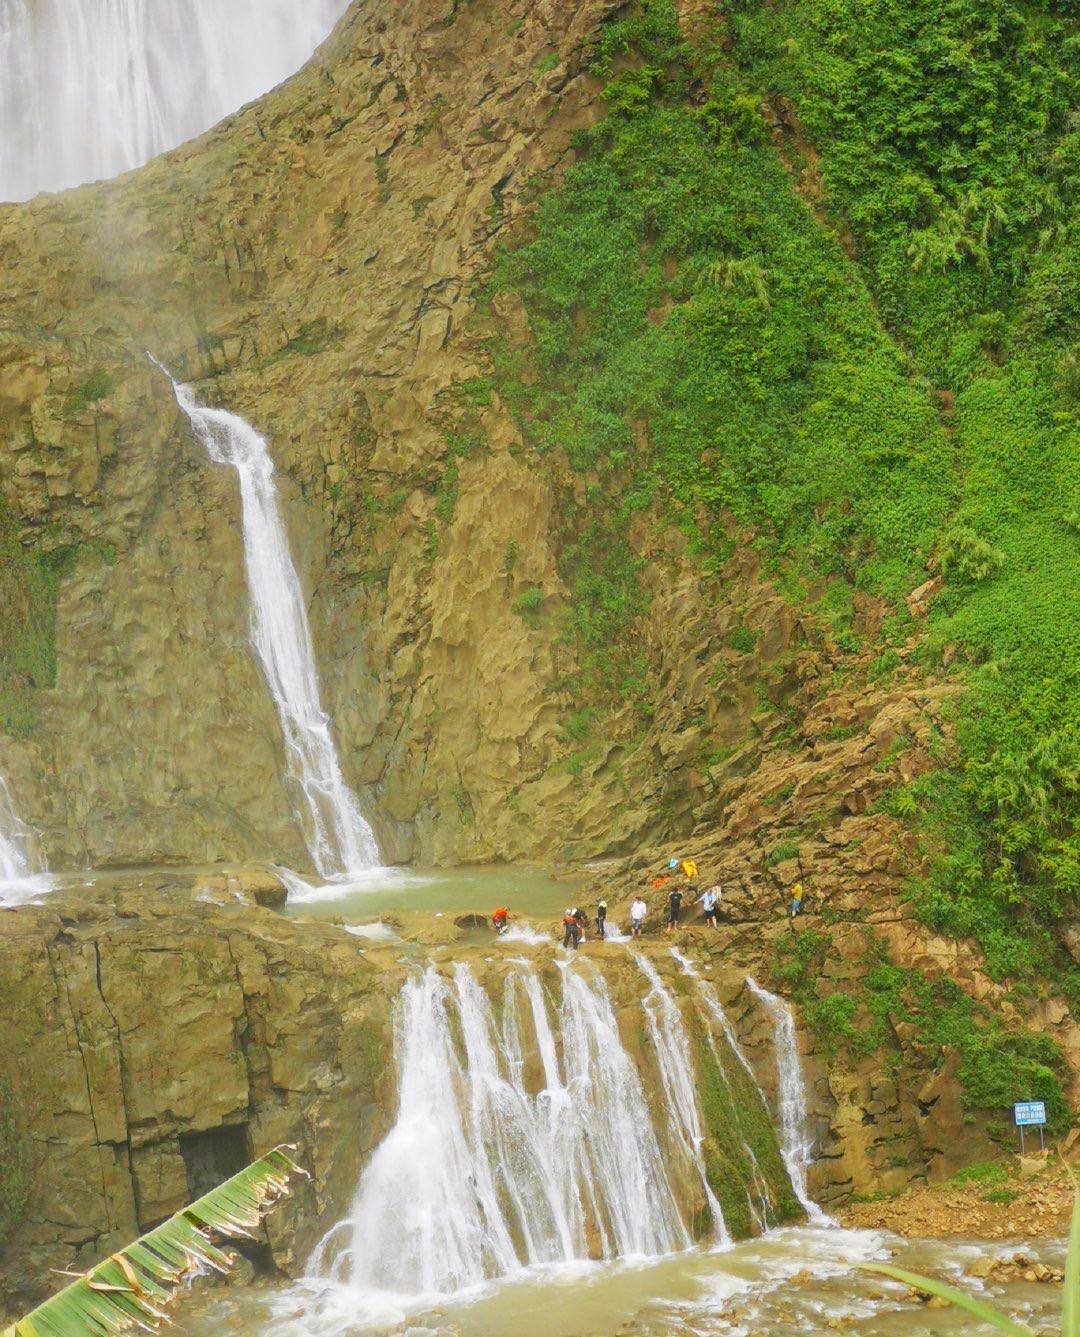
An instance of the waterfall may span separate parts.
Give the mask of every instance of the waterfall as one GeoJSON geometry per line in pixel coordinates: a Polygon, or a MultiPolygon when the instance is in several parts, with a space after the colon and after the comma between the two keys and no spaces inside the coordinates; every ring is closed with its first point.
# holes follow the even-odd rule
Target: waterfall
{"type": "Polygon", "coordinates": [[[246,576],[251,602],[251,636],[279,715],[292,777],[304,798],[298,814],[315,867],[326,880],[339,880],[360,874],[380,864],[377,841],[344,777],[331,733],[330,721],[322,707],[312,639],[301,584],[291,556],[278,502],[273,463],[266,441],[249,425],[233,413],[199,404],[190,387],[172,381],[177,401],[214,462],[232,466],[239,477],[246,576]]]}
{"type": "Polygon", "coordinates": [[[0,0],[0,200],[25,199],[42,190],[55,190],[124,172],[204,131],[231,112],[275,86],[305,62],[347,7],[347,0],[0,0]]]}
{"type": "Polygon", "coordinates": [[[43,863],[37,855],[31,833],[15,812],[9,791],[4,779],[0,775],[0,905],[14,905],[23,903],[50,889],[51,882],[43,863]]]}
{"type": "Polygon", "coordinates": [[[709,1183],[703,1152],[703,1134],[697,1102],[696,1077],[687,1035],[678,1005],[651,962],[637,953],[633,953],[636,962],[650,984],[650,991],[643,1002],[668,1107],[681,1140],[700,1176],[718,1241],[729,1244],[731,1240],[720,1205],[709,1183]]]}
{"type": "Polygon", "coordinates": [[[751,977],[747,977],[747,985],[773,1019],[776,1062],[777,1066],[781,1151],[794,1190],[812,1225],[830,1225],[834,1222],[809,1196],[805,1172],[813,1159],[813,1139],[809,1129],[806,1092],[797,1045],[794,1017],[790,1008],[781,998],[762,987],[751,977]]]}
{"type": "MultiPolygon", "coordinates": [[[[698,995],[708,1014],[720,1027],[729,1051],[735,1058],[753,1085],[764,1111],[769,1112],[769,1103],[742,1048],[737,1035],[711,982],[703,979],[691,961],[673,946],[670,951],[684,973],[695,980],[698,995]]],[[[747,1187],[747,1199],[751,1214],[762,1231],[766,1230],[772,1198],[755,1153],[740,1129],[740,1143],[750,1169],[757,1202],[747,1187]]],[[[710,1029],[709,1039],[730,1095],[730,1084],[710,1029]]]]}
{"type": "Polygon", "coordinates": [[[449,982],[431,965],[404,985],[395,1008],[395,1055],[399,1074],[396,1121],[363,1171],[348,1217],[325,1237],[312,1257],[304,1287],[312,1299],[303,1330],[323,1331],[342,1315],[354,1323],[472,1290],[490,1280],[519,1276],[528,1269],[572,1264],[600,1253],[606,1258],[651,1257],[690,1247],[692,1242],[672,1191],[637,1069],[621,1042],[612,1004],[603,980],[564,968],[562,1007],[556,1012],[559,1047],[543,985],[531,971],[506,981],[502,1025],[496,1025],[491,1002],[467,965],[458,963],[449,982]],[[545,1085],[531,1094],[524,1079],[522,1019],[530,1023],[545,1085]]]}

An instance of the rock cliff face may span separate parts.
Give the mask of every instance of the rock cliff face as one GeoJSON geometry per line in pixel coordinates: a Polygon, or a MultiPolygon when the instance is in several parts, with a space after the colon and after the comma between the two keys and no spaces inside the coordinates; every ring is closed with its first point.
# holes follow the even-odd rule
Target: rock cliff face
{"type": "Polygon", "coordinates": [[[298,1190],[294,1209],[269,1224],[271,1251],[286,1269],[317,1240],[321,1215],[342,1213],[364,1154],[382,1130],[392,1102],[393,1074],[387,1062],[389,1002],[401,970],[388,961],[373,965],[352,937],[329,925],[295,924],[232,894],[241,883],[217,888],[158,875],[111,891],[112,904],[103,904],[99,891],[57,893],[57,906],[8,912],[0,945],[0,1142],[5,1166],[0,1204],[0,1297],[47,1291],[50,1266],[82,1266],[128,1241],[272,1145],[291,1142],[314,1177],[298,1190]]]}
{"type": "Polygon", "coordinates": [[[195,143],[119,181],[0,211],[0,479],[22,541],[63,558],[56,621],[56,683],[21,682],[39,717],[27,740],[37,783],[19,797],[57,861],[247,856],[272,852],[301,863],[301,844],[282,786],[279,728],[245,641],[247,621],[233,482],[202,458],[145,349],[268,434],[287,493],[291,536],[305,572],[330,707],[350,773],[376,820],[389,857],[437,860],[516,853],[536,843],[535,814],[544,805],[548,831],[560,820],[544,790],[534,802],[527,791],[558,753],[554,638],[512,611],[523,589],[557,594],[549,493],[482,378],[482,354],[469,331],[474,285],[534,174],[565,155],[573,129],[591,119],[594,83],[583,71],[590,35],[611,4],[361,3],[307,68],[285,86],[195,143]],[[516,810],[503,799],[524,785],[516,810]]]}
{"type": "MultiPolygon", "coordinates": [[[[274,1217],[257,1261],[296,1276],[324,1230],[344,1216],[363,1163],[396,1112],[390,1008],[409,967],[433,958],[448,973],[465,960],[499,1012],[508,1007],[504,976],[520,971],[522,950],[556,1001],[563,986],[550,947],[497,950],[447,921],[421,917],[401,925],[402,937],[382,947],[331,924],[287,918],[257,904],[279,890],[273,874],[240,869],[223,875],[119,874],[104,901],[100,889],[57,891],[48,905],[9,912],[0,942],[0,1276],[0,1314],[49,1288],[49,1267],[85,1267],[159,1221],[270,1146],[288,1142],[312,1177],[274,1217]]],[[[665,950],[652,959],[681,1005],[688,1046],[700,1079],[705,1165],[731,1231],[739,1238],[758,1231],[747,1193],[762,1194],[773,1225],[798,1215],[767,1112],[739,1066],[709,1038],[689,984],[665,950]]],[[[659,1137],[671,1154],[669,1173],[685,1219],[701,1234],[710,1220],[698,1171],[681,1154],[641,1005],[650,986],[635,961],[621,946],[583,953],[582,965],[602,971],[624,1046],[640,1075],[659,1137]]],[[[734,1007],[767,1091],[776,1090],[771,1035],[748,1000],[740,975],[706,960],[707,973],[734,1007]]],[[[544,1086],[544,1067],[532,1029],[522,1024],[522,1064],[530,1091],[544,1086]]]]}

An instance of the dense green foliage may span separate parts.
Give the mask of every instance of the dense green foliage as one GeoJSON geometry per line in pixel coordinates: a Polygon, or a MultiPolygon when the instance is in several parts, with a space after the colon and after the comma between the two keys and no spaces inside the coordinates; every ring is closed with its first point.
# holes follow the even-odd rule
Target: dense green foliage
{"type": "Polygon", "coordinates": [[[1049,1036],[1017,1027],[1007,1028],[949,979],[929,980],[922,972],[893,965],[881,950],[864,963],[866,969],[845,988],[824,988],[822,966],[831,949],[828,933],[812,930],[778,940],[774,980],[799,1001],[802,1014],[829,1052],[845,1052],[856,1058],[878,1051],[898,1050],[895,1027],[905,1023],[914,1025],[927,1063],[938,1068],[947,1051],[956,1051],[959,1063],[958,1075],[965,1105],[1003,1118],[1015,1099],[1045,1099],[1051,1124],[1061,1131],[1069,1126],[1071,1116],[1060,1079],[1065,1065],[1059,1046],[1049,1036]]]}
{"type": "Polygon", "coordinates": [[[1080,229],[1076,214],[1080,129],[1075,100],[1080,81],[1080,30],[1063,5],[1018,5],[1009,0],[889,0],[869,7],[846,0],[791,0],[776,8],[741,2],[732,13],[734,52],[755,98],[796,108],[807,138],[817,147],[830,210],[852,228],[870,291],[918,373],[955,403],[948,466],[956,492],[955,510],[936,547],[948,584],[936,615],[935,639],[960,641],[970,663],[969,690],[958,721],[960,766],[924,793],[941,858],[921,898],[924,913],[939,928],[980,936],[998,973],[1028,973],[1046,963],[1049,944],[1033,927],[1063,915],[1080,882],[1080,854],[1073,826],[1080,777],[1080,524],[1080,383],[1075,336],[1080,320],[1080,229]],[[1028,922],[1022,943],[1015,932],[1018,911],[1028,922]]]}
{"type": "Polygon", "coordinates": [[[705,561],[723,556],[722,516],[753,524],[766,556],[785,570],[883,596],[894,604],[885,640],[910,624],[902,597],[937,567],[947,582],[932,611],[925,649],[928,666],[940,666],[942,646],[958,643],[966,691],[956,715],[956,751],[907,803],[907,816],[924,824],[933,875],[914,890],[922,913],[935,927],[980,938],[995,973],[1030,977],[1050,967],[1054,925],[1073,905],[1080,869],[1074,821],[1080,773],[1080,617],[1079,360],[1067,343],[1080,313],[1074,197],[1079,133],[1069,107],[1080,38],[1061,9],[969,0],[740,2],[714,21],[730,52],[685,49],[670,0],[646,0],[608,29],[596,57],[611,113],[581,139],[579,161],[537,207],[531,237],[503,258],[496,281],[521,295],[530,318],[532,346],[499,355],[501,389],[533,441],[587,474],[589,497],[570,557],[574,628],[599,672],[626,686],[628,655],[619,648],[635,609],[633,553],[617,539],[636,509],[658,506],[692,535],[705,561]],[[789,114],[793,107],[818,151],[829,219],[811,211],[795,186],[811,157],[789,114]],[[780,106],[789,131],[781,154],[768,120],[780,106]],[[854,261],[840,243],[850,228],[854,261]]]}

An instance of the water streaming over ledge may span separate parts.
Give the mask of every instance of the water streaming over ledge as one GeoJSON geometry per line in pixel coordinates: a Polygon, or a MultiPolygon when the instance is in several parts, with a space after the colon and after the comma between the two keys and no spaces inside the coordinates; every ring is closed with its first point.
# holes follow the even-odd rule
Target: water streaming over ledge
{"type": "Polygon", "coordinates": [[[811,1223],[817,1225],[833,1224],[832,1220],[809,1195],[805,1171],[813,1160],[813,1139],[809,1129],[806,1092],[797,1045],[794,1017],[790,1007],[779,997],[758,984],[753,978],[747,976],[747,986],[763,1005],[773,1019],[775,1052],[778,1077],[778,1095],[781,1143],[781,1151],[793,1188],[811,1223]]]}
{"type": "MultiPolygon", "coordinates": [[[[409,1312],[454,1296],[478,1294],[491,1283],[583,1264],[590,1258],[647,1260],[690,1248],[693,1242],[672,1186],[640,1076],[622,1041],[604,978],[563,965],[561,1003],[552,1001],[537,974],[527,967],[505,978],[501,1025],[491,1002],[467,965],[458,963],[449,981],[431,965],[404,985],[395,1012],[395,1047],[399,1077],[397,1119],[363,1172],[347,1219],[332,1229],[314,1253],[304,1285],[304,1332],[345,1332],[365,1324],[395,1322],[409,1312]],[[535,1057],[533,1082],[526,1081],[525,1050],[535,1057]]],[[[667,1119],[680,1116],[667,1104],[667,1119]]]]}
{"type": "Polygon", "coordinates": [[[16,200],[114,175],[134,167],[204,131],[231,112],[272,88],[303,65],[346,9],[348,0],[0,0],[0,200],[16,200]]]}
{"type": "Polygon", "coordinates": [[[697,1101],[695,1072],[688,1038],[677,1003],[650,961],[638,953],[632,953],[638,966],[649,982],[650,990],[643,1002],[669,1110],[673,1112],[680,1137],[699,1174],[718,1241],[727,1244],[732,1240],[720,1205],[709,1183],[703,1153],[704,1136],[697,1101]]]}
{"type": "Polygon", "coordinates": [[[292,777],[302,798],[297,812],[313,862],[323,879],[336,880],[359,876],[380,864],[377,840],[342,772],[328,717],[321,704],[318,673],[302,587],[292,558],[278,502],[273,463],[266,441],[238,415],[200,404],[190,387],[172,381],[177,401],[214,462],[232,466],[239,477],[246,576],[251,600],[251,637],[278,711],[292,777]]]}
{"type": "Polygon", "coordinates": [[[22,904],[51,889],[51,881],[44,863],[37,852],[31,831],[19,818],[14,808],[9,790],[4,779],[0,775],[0,905],[22,904]]]}

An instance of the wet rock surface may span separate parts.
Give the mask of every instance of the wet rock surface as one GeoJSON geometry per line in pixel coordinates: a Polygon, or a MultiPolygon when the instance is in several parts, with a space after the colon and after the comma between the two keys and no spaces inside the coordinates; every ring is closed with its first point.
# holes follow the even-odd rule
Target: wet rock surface
{"type": "MultiPolygon", "coordinates": [[[[363,1157],[382,1129],[393,1088],[388,1022],[395,967],[332,926],[294,922],[249,901],[226,877],[190,880],[160,873],[150,886],[114,887],[108,903],[94,891],[56,891],[47,905],[4,911],[0,923],[0,1090],[10,1158],[22,1168],[16,1196],[5,1184],[5,1237],[0,1239],[0,1294],[38,1294],[49,1287],[49,1267],[87,1265],[153,1225],[267,1148],[289,1142],[312,1176],[269,1222],[269,1247],[279,1266],[287,1268],[314,1243],[322,1216],[340,1214],[363,1157]]],[[[254,871],[230,876],[256,889],[267,880],[254,871]]]]}
{"type": "MultiPolygon", "coordinates": [[[[269,869],[114,873],[106,902],[99,887],[58,889],[44,904],[5,911],[0,922],[0,1100],[5,1154],[22,1169],[17,1194],[6,1181],[0,1250],[0,1296],[12,1308],[47,1289],[50,1267],[84,1267],[154,1225],[268,1147],[286,1142],[311,1176],[271,1219],[258,1265],[295,1276],[324,1230],[343,1217],[364,1161],[395,1115],[396,1078],[391,1035],[391,1007],[407,974],[430,961],[450,979],[463,961],[498,1007],[504,1006],[505,978],[527,961],[556,998],[562,988],[554,945],[497,944],[490,934],[422,913],[397,916],[397,936],[388,942],[356,937],[337,925],[281,915],[255,902],[271,895],[269,869]]],[[[623,1044],[639,1073],[651,1109],[664,1103],[641,1003],[650,985],[625,947],[593,943],[578,955],[583,969],[599,971],[609,991],[623,1044]]],[[[703,1125],[710,1172],[730,1197],[731,1226],[742,1235],[755,1228],[737,1187],[741,1166],[736,1117],[704,1102],[703,1125]]],[[[763,1108],[746,1127],[776,1220],[798,1210],[786,1187],[768,1114],[763,1108]]],[[[668,952],[649,943],[644,947],[682,1011],[699,1064],[710,1051],[687,981],[668,952]]],[[[674,1140],[667,1169],[687,1219],[705,1227],[709,1219],[699,1174],[674,1140]]],[[[525,1025],[524,1077],[531,1090],[544,1085],[543,1065],[525,1025]]],[[[721,968],[710,973],[726,998],[739,998],[742,978],[721,968]]],[[[664,1118],[657,1118],[664,1143],[675,1136],[664,1118]]]]}

